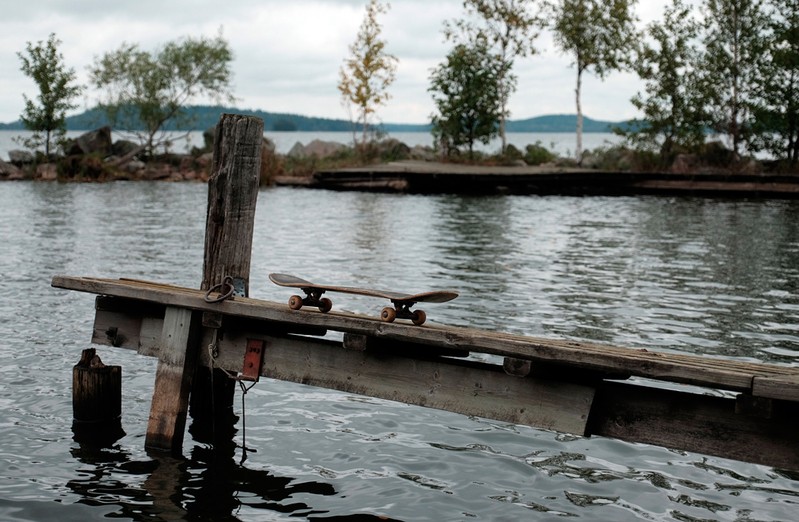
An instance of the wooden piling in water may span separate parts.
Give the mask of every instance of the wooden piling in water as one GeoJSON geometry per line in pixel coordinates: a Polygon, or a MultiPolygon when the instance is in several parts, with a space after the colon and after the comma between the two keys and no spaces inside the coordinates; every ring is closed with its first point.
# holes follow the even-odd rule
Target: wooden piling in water
{"type": "MultiPolygon", "coordinates": [[[[223,283],[226,278],[231,278],[235,291],[234,295],[248,296],[253,230],[259,183],[263,129],[263,121],[259,118],[228,114],[223,114],[217,127],[214,149],[213,171],[208,183],[207,211],[203,271],[201,289],[206,290],[223,283]]],[[[229,437],[237,418],[233,412],[235,384],[222,370],[201,366],[196,369],[195,380],[191,398],[192,433],[196,439],[212,443],[215,436],[229,437]]],[[[203,327],[219,329],[223,327],[222,317],[207,313],[203,318],[203,327]]]]}
{"type": "Polygon", "coordinates": [[[121,427],[121,366],[107,366],[102,363],[94,348],[83,350],[79,363],[73,367],[73,386],[72,390],[73,414],[73,431],[76,442],[103,445],[111,444],[126,434],[121,427]]]}
{"type": "MultiPolygon", "coordinates": [[[[231,283],[238,295],[247,295],[253,229],[263,137],[263,121],[257,118],[223,113],[217,126],[212,175],[209,182],[202,289],[208,291],[217,288],[222,294],[231,283]]],[[[202,328],[221,328],[221,316],[212,312],[204,314],[181,308],[167,307],[159,342],[159,359],[145,443],[147,448],[179,453],[182,446],[193,380],[197,371],[198,389],[211,392],[193,394],[192,415],[198,434],[214,433],[216,419],[224,419],[228,424],[232,417],[233,385],[224,373],[210,373],[212,369],[205,368],[197,370],[196,365],[202,328]]]]}

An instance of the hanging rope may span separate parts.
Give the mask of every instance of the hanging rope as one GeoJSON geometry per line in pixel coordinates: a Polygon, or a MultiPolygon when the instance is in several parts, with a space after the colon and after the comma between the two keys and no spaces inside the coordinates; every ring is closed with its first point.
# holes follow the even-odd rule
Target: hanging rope
{"type": "Polygon", "coordinates": [[[240,465],[246,461],[248,449],[246,443],[246,420],[245,397],[248,391],[255,386],[256,382],[252,382],[249,386],[245,386],[244,381],[238,380],[239,385],[242,391],[242,459],[241,457],[240,465]]]}
{"type": "MultiPolygon", "coordinates": [[[[253,382],[247,387],[242,379],[223,368],[219,368],[227,377],[237,381],[242,391],[242,457],[240,463],[241,465],[246,461],[248,449],[246,445],[246,408],[245,397],[248,392],[254,387],[257,382],[253,382]]],[[[208,346],[208,351],[211,369],[211,388],[214,389],[214,371],[216,368],[215,361],[218,357],[219,353],[218,348],[218,329],[214,328],[212,339],[208,346]]],[[[213,418],[215,419],[216,415],[214,397],[215,393],[211,393],[211,405],[213,418]]],[[[215,426],[216,422],[212,422],[212,434],[213,440],[216,440],[215,426]]]]}

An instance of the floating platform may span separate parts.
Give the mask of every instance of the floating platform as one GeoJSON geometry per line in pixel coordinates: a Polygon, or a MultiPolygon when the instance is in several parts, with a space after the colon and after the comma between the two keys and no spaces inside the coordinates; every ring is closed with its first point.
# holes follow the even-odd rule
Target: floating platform
{"type": "Polygon", "coordinates": [[[734,197],[799,198],[799,175],[747,174],[696,174],[624,172],[549,166],[479,166],[419,161],[402,161],[368,166],[317,171],[311,178],[282,177],[277,179],[277,185],[290,185],[333,190],[353,190],[429,194],[448,193],[471,194],[605,195],[635,195],[642,194],[734,197]]]}

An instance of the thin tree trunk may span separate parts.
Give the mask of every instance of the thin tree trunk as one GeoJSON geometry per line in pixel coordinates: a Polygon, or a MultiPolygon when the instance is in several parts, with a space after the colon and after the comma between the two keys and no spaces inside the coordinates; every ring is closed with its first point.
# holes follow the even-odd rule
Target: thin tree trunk
{"type": "Polygon", "coordinates": [[[362,111],[362,140],[361,145],[362,153],[365,152],[365,146],[367,142],[368,117],[367,109],[366,107],[361,107],[362,111]]]}
{"type": "Polygon", "coordinates": [[[576,148],[575,155],[578,166],[582,161],[582,144],[583,122],[583,118],[581,104],[581,81],[582,69],[578,64],[577,73],[577,79],[575,92],[577,116],[576,133],[576,148]]]}
{"type": "Polygon", "coordinates": [[[501,140],[501,154],[505,154],[507,144],[506,135],[506,123],[505,110],[506,102],[503,95],[503,98],[501,104],[501,112],[499,124],[499,132],[501,140]]]}

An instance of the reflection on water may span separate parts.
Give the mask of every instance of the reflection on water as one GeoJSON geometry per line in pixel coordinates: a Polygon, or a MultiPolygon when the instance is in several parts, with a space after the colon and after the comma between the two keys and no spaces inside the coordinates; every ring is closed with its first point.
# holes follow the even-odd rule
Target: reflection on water
{"type": "MultiPolygon", "coordinates": [[[[600,438],[586,439],[264,379],[246,396],[247,458],[244,462],[239,432],[231,445],[211,447],[186,436],[183,460],[146,454],[143,445],[156,362],[126,350],[102,348],[105,363],[123,365],[123,424],[127,435],[110,448],[94,451],[71,441],[71,370],[90,337],[94,297],[51,289],[52,274],[145,278],[198,287],[201,273],[206,187],[198,184],[121,183],[101,185],[0,184],[0,410],[0,520],[87,520],[110,517],[131,520],[179,520],[376,519],[417,520],[585,518],[591,520],[791,520],[799,502],[797,473],[600,438]]],[[[252,296],[285,301],[287,290],[268,283],[268,272],[294,273],[324,282],[418,290],[453,287],[462,293],[454,302],[427,307],[430,320],[541,336],[578,339],[796,365],[799,340],[799,203],[787,201],[737,201],[642,197],[616,198],[409,196],[274,189],[259,194],[251,284],[252,296]]],[[[382,301],[338,294],[336,307],[377,314],[382,301]]]]}
{"type": "Polygon", "coordinates": [[[88,447],[78,447],[71,450],[72,455],[82,466],[77,469],[80,476],[68,482],[67,487],[80,497],[79,503],[94,506],[103,506],[112,503],[119,506],[118,516],[135,520],[153,517],[166,520],[238,520],[238,515],[245,508],[271,511],[305,517],[314,513],[314,509],[303,502],[286,502],[298,495],[334,495],[336,492],[332,485],[321,482],[296,482],[293,478],[276,476],[270,472],[246,468],[234,460],[234,446],[210,447],[195,446],[186,460],[156,453],[150,455],[150,460],[133,461],[127,452],[116,449],[96,449],[88,447]]]}

